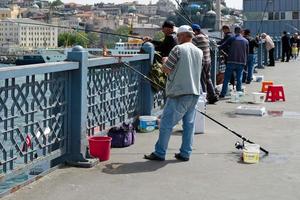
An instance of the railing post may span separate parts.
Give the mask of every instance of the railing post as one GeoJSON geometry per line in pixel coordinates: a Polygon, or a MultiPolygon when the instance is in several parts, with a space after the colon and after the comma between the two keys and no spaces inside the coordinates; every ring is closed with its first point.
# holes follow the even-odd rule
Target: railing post
{"type": "Polygon", "coordinates": [[[70,79],[69,84],[70,92],[69,101],[70,99],[69,114],[69,130],[68,137],[69,155],[68,164],[74,165],[82,167],[90,167],[96,164],[95,160],[90,160],[86,159],[87,147],[87,137],[86,133],[87,129],[87,78],[88,70],[87,66],[88,60],[88,52],[84,50],[81,46],[74,46],[72,51],[68,53],[68,61],[72,61],[79,62],[79,69],[70,72],[70,79]]]}
{"type": "Polygon", "coordinates": [[[275,60],[278,60],[280,58],[279,55],[279,38],[277,37],[276,36],[274,42],[275,40],[275,60]]]}
{"type": "Polygon", "coordinates": [[[218,49],[219,48],[215,47],[212,49],[211,62],[211,80],[214,86],[215,88],[216,86],[216,82],[217,68],[219,64],[218,59],[218,49]]]}
{"type": "Polygon", "coordinates": [[[267,51],[266,46],[264,42],[263,49],[264,53],[263,62],[266,67],[268,64],[268,49],[267,51]]]}
{"type": "Polygon", "coordinates": [[[263,64],[263,60],[262,56],[263,52],[263,43],[261,42],[259,42],[259,46],[257,50],[257,68],[262,69],[264,68],[263,64]]]}
{"type": "Polygon", "coordinates": [[[282,46],[281,39],[279,36],[278,43],[278,53],[279,59],[282,59],[282,46]]]}
{"type": "MultiPolygon", "coordinates": [[[[153,109],[154,99],[154,95],[153,91],[151,87],[151,83],[149,81],[141,79],[141,115],[151,115],[152,107],[153,109]]],[[[146,63],[142,66],[141,71],[144,75],[148,76],[149,73],[151,69],[151,67],[153,63],[154,58],[154,54],[155,50],[153,44],[152,44],[148,42],[144,44],[143,43],[142,49],[145,53],[149,54],[149,61],[143,63],[146,63]]]]}

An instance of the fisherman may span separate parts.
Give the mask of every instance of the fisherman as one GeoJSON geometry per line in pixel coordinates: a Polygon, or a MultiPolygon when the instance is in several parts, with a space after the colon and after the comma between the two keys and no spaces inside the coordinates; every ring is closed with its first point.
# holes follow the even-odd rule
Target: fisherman
{"type": "MultiPolygon", "coordinates": [[[[218,42],[217,41],[217,45],[221,45],[226,42],[229,38],[233,37],[234,35],[231,31],[229,26],[228,25],[223,25],[222,28],[223,35],[224,33],[223,39],[218,42]]],[[[228,54],[229,50],[229,46],[227,47],[223,49],[222,48],[221,54],[224,60],[224,64],[227,65],[228,54]]],[[[235,77],[233,73],[232,76],[230,80],[230,82],[234,87],[235,83],[235,77]]]]}
{"type": "Polygon", "coordinates": [[[247,30],[244,30],[243,34],[246,40],[247,39],[249,43],[249,52],[247,60],[247,74],[245,78],[246,80],[246,84],[250,84],[253,79],[254,63],[255,58],[254,49],[259,47],[257,39],[254,39],[251,35],[251,31],[249,29],[245,29],[247,30]]]}
{"type": "Polygon", "coordinates": [[[201,27],[197,24],[192,24],[192,28],[195,34],[195,36],[193,40],[194,45],[201,49],[203,52],[203,60],[201,78],[201,83],[203,91],[207,93],[207,99],[209,104],[213,104],[218,101],[218,97],[216,94],[215,89],[212,83],[211,76],[210,71],[211,73],[211,60],[210,49],[209,40],[208,36],[201,31],[201,27]]]}
{"type": "Polygon", "coordinates": [[[147,36],[142,39],[146,42],[150,42],[155,45],[155,50],[159,52],[161,57],[168,57],[170,52],[171,51],[173,47],[177,45],[177,39],[175,31],[174,32],[175,25],[173,21],[165,21],[162,26],[162,32],[164,33],[164,37],[165,36],[163,41],[154,41],[151,37],[147,36]]]}
{"type": "Polygon", "coordinates": [[[163,71],[168,74],[166,89],[166,93],[167,99],[164,108],[160,123],[159,136],[157,143],[156,143],[154,152],[149,155],[145,155],[144,158],[150,160],[164,161],[170,137],[174,126],[182,119],[183,123],[183,129],[182,144],[180,149],[180,153],[175,153],[175,158],[181,161],[188,161],[191,155],[194,132],[196,105],[201,94],[201,85],[200,81],[201,77],[203,52],[192,43],[193,31],[191,27],[187,25],[183,25],[178,28],[177,36],[178,38],[179,44],[172,49],[168,57],[163,58],[163,71]]]}
{"type": "Polygon", "coordinates": [[[290,58],[290,54],[291,48],[290,38],[286,31],[283,31],[283,36],[281,37],[282,45],[282,55],[281,62],[289,62],[290,58]],[[286,61],[285,59],[286,56],[286,61]]]}
{"type": "Polygon", "coordinates": [[[269,65],[267,66],[275,66],[275,62],[274,55],[275,45],[273,41],[270,36],[265,33],[263,33],[262,32],[261,37],[265,42],[265,44],[266,48],[269,53],[269,65]]]}
{"type": "Polygon", "coordinates": [[[228,86],[229,81],[234,71],[236,72],[237,85],[236,90],[238,91],[242,91],[242,75],[244,67],[245,66],[247,62],[247,58],[249,50],[249,44],[247,40],[241,35],[242,31],[243,30],[239,27],[235,27],[234,31],[235,35],[235,36],[230,38],[223,43],[219,48],[221,50],[229,47],[228,58],[224,76],[224,79],[222,89],[220,96],[220,98],[224,98],[227,92],[228,86]]]}

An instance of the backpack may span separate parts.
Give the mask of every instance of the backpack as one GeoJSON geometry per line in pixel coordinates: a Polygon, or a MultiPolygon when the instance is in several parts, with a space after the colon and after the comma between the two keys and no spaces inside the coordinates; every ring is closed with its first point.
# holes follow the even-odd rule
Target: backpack
{"type": "Polygon", "coordinates": [[[111,147],[116,148],[128,147],[129,146],[133,144],[134,144],[136,131],[130,122],[129,124],[123,123],[122,125],[118,127],[114,127],[109,130],[108,135],[108,136],[112,138],[111,145],[111,147]]]}

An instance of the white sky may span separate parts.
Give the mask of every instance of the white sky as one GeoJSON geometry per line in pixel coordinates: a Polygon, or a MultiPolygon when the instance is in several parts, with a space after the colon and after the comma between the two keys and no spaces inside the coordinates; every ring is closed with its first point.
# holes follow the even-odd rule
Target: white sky
{"type": "MultiPolygon", "coordinates": [[[[74,3],[85,4],[92,4],[101,2],[108,3],[108,2],[113,3],[120,3],[125,2],[132,1],[134,0],[84,0],[86,1],[78,0],[61,0],[65,3],[74,2],[74,3]]],[[[242,7],[242,1],[244,0],[225,0],[227,4],[228,7],[238,8],[241,9],[242,7]]],[[[141,3],[149,4],[150,0],[137,0],[141,3]]],[[[158,0],[152,0],[152,3],[154,3],[158,0]]]]}

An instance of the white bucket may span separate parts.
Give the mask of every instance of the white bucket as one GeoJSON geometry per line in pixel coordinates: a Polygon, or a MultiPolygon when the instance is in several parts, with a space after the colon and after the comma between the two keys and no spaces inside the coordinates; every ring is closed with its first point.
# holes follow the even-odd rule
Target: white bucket
{"type": "Polygon", "coordinates": [[[257,75],[255,81],[258,82],[263,82],[264,80],[264,76],[262,75],[257,75]]]}
{"type": "Polygon", "coordinates": [[[265,102],[266,94],[267,93],[254,92],[252,93],[253,99],[253,103],[260,104],[265,102]]]}
{"type": "Polygon", "coordinates": [[[154,131],[157,125],[157,117],[153,116],[140,116],[139,119],[139,130],[142,132],[146,132],[144,133],[154,131]]]}
{"type": "Polygon", "coordinates": [[[260,146],[261,145],[255,144],[246,144],[244,145],[243,154],[243,161],[246,163],[250,163],[250,164],[254,163],[258,163],[259,162],[260,146]]]}
{"type": "MultiPolygon", "coordinates": [[[[204,133],[205,127],[205,118],[200,112],[196,110],[195,121],[195,134],[204,133]]],[[[203,93],[199,98],[196,108],[202,112],[205,112],[206,108],[206,93],[203,93]]]]}

